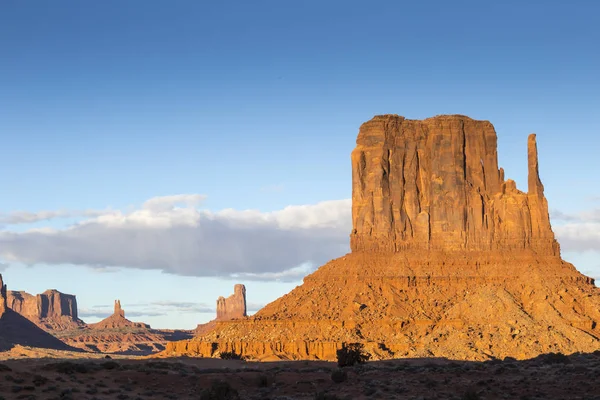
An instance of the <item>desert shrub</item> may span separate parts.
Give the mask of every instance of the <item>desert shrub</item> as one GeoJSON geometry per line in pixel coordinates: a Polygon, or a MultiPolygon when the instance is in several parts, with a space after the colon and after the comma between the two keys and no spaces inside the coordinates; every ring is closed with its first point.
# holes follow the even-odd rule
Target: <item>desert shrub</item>
{"type": "Polygon", "coordinates": [[[336,383],[341,383],[347,380],[347,375],[346,371],[345,371],[340,368],[339,368],[332,371],[331,376],[332,381],[336,383]]]}
{"type": "Polygon", "coordinates": [[[352,366],[358,363],[363,363],[369,360],[370,356],[368,353],[364,352],[364,346],[359,343],[350,343],[348,344],[344,343],[341,349],[336,351],[338,366],[341,367],[352,366]]]}
{"type": "Polygon", "coordinates": [[[85,373],[89,372],[89,368],[84,364],[80,363],[76,363],[68,361],[63,361],[65,362],[60,362],[56,363],[48,364],[45,368],[49,370],[53,370],[61,374],[85,373]]]}
{"type": "Polygon", "coordinates": [[[264,374],[260,374],[257,378],[257,385],[260,387],[268,387],[269,385],[269,378],[268,376],[264,374]]]}
{"type": "Polygon", "coordinates": [[[337,396],[333,394],[323,392],[319,392],[315,394],[314,400],[340,400],[340,397],[337,396]]]}
{"type": "Polygon", "coordinates": [[[210,388],[203,390],[200,396],[200,400],[239,400],[240,398],[238,393],[236,389],[231,386],[228,382],[222,381],[213,381],[210,388]]]}
{"type": "Polygon", "coordinates": [[[469,389],[462,395],[461,400],[480,400],[481,398],[479,394],[473,389],[469,389]]]}
{"type": "Polygon", "coordinates": [[[226,360],[243,360],[244,358],[240,355],[232,351],[233,352],[224,352],[220,353],[220,358],[226,360]]]}
{"type": "Polygon", "coordinates": [[[118,363],[114,361],[107,361],[101,364],[103,368],[108,370],[117,369],[119,368],[119,363],[118,363]]]}

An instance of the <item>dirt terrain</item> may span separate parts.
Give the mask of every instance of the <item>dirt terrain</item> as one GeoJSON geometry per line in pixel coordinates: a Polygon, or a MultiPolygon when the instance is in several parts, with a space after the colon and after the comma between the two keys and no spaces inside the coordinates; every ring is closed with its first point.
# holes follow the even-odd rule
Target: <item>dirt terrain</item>
{"type": "MultiPolygon", "coordinates": [[[[154,360],[150,359],[49,359],[31,358],[36,350],[22,348],[14,348],[11,357],[17,357],[20,351],[25,358],[0,361],[0,398],[9,399],[271,399],[488,399],[600,399],[597,389],[597,380],[600,375],[600,352],[567,356],[551,354],[524,361],[511,360],[480,362],[451,361],[444,359],[412,359],[372,362],[341,368],[331,362],[308,361],[256,363],[237,360],[203,359],[186,358],[154,360]]],[[[78,353],[55,353],[50,356],[78,356],[78,353]]],[[[36,353],[41,357],[43,350],[36,353]]]]}

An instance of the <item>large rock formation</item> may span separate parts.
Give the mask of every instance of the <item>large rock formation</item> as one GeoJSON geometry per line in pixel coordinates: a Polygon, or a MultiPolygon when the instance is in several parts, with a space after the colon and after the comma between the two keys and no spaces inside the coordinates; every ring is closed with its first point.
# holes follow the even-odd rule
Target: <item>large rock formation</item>
{"type": "Polygon", "coordinates": [[[234,287],[234,294],[233,294],[227,298],[220,296],[217,300],[217,319],[219,321],[245,317],[247,312],[246,305],[246,287],[242,284],[236,284],[234,287]]]}
{"type": "Polygon", "coordinates": [[[7,295],[7,303],[9,308],[25,317],[42,328],[48,330],[60,330],[73,329],[85,325],[78,317],[76,296],[65,294],[53,289],[51,289],[35,296],[23,291],[9,291],[7,295]]]}
{"type": "Polygon", "coordinates": [[[353,187],[353,231],[351,237],[351,251],[399,252],[405,250],[482,251],[496,250],[509,251],[530,249],[543,254],[559,256],[559,248],[550,226],[547,204],[538,172],[537,152],[535,135],[530,135],[528,145],[529,171],[529,186],[527,194],[519,191],[512,180],[504,181],[504,171],[498,168],[496,134],[491,123],[460,116],[443,116],[417,121],[393,115],[377,116],[361,126],[355,149],[352,153],[353,187]]]}
{"type": "Polygon", "coordinates": [[[125,313],[121,306],[120,300],[115,300],[114,306],[114,310],[113,314],[99,322],[92,324],[88,324],[89,328],[98,330],[107,329],[132,328],[139,328],[150,329],[150,325],[144,323],[138,322],[133,322],[125,318],[125,313]]]}
{"type": "Polygon", "coordinates": [[[60,350],[75,350],[40,328],[33,323],[10,308],[7,303],[7,289],[0,274],[0,351],[8,350],[17,345],[60,350]]]}
{"type": "Polygon", "coordinates": [[[217,314],[215,319],[203,324],[198,324],[197,328],[194,331],[195,335],[199,335],[207,333],[216,326],[216,321],[225,321],[235,319],[243,318],[247,316],[246,295],[246,287],[242,284],[236,284],[234,287],[234,293],[226,299],[222,296],[218,297],[216,306],[217,314]]]}
{"type": "Polygon", "coordinates": [[[433,356],[460,359],[482,359],[507,356],[525,358],[548,352],[587,352],[600,349],[600,291],[591,279],[581,274],[570,264],[563,261],[549,221],[547,203],[539,176],[535,134],[530,136],[527,145],[529,176],[527,193],[518,190],[514,181],[505,179],[497,163],[496,132],[488,121],[476,121],[464,116],[440,116],[416,122],[392,114],[376,117],[361,126],[352,159],[353,175],[353,229],[350,236],[352,253],[332,261],[305,278],[303,284],[246,319],[217,322],[215,329],[194,340],[171,343],[165,353],[214,356],[223,351],[232,351],[250,358],[263,359],[334,359],[336,350],[345,342],[360,342],[376,358],[433,356]]]}

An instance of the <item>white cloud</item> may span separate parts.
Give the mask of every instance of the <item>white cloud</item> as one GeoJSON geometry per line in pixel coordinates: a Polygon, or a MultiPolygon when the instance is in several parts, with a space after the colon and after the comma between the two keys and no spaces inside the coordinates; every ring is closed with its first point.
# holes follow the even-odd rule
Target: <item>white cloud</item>
{"type": "Polygon", "coordinates": [[[174,206],[179,205],[185,205],[189,207],[194,207],[199,205],[206,197],[205,195],[197,194],[181,194],[177,195],[162,196],[155,197],[148,200],[143,204],[142,208],[146,210],[155,211],[166,211],[171,210],[174,206]]]}
{"type": "Polygon", "coordinates": [[[90,218],[64,229],[39,229],[22,232],[0,231],[0,259],[28,264],[70,264],[90,266],[98,268],[115,267],[127,267],[143,269],[157,269],[174,274],[198,276],[243,277],[247,279],[268,280],[298,280],[314,267],[349,251],[349,234],[351,230],[351,200],[328,201],[308,206],[290,206],[275,212],[225,210],[214,212],[194,208],[206,197],[202,195],[176,195],[154,198],[146,201],[141,208],[130,212],[112,211],[90,218]],[[182,203],[184,208],[174,207],[182,203]]]}
{"type": "Polygon", "coordinates": [[[580,252],[591,250],[600,250],[600,209],[594,209],[572,214],[564,213],[557,210],[551,210],[551,218],[559,223],[553,225],[553,229],[561,246],[561,249],[565,251],[580,252]]]}
{"type": "Polygon", "coordinates": [[[55,219],[81,217],[94,217],[107,214],[112,211],[108,209],[106,210],[44,210],[35,212],[21,211],[16,211],[9,213],[0,213],[0,224],[7,225],[27,224],[32,223],[47,221],[55,219]]]}

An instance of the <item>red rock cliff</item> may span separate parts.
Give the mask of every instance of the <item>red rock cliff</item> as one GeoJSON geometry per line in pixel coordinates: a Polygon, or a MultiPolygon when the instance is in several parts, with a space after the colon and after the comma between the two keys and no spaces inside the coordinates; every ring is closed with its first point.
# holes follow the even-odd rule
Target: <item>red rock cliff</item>
{"type": "Polygon", "coordinates": [[[23,291],[9,291],[7,297],[7,303],[9,308],[22,315],[42,328],[58,330],[70,329],[84,324],[78,317],[76,296],[62,293],[53,289],[34,296],[23,291]]]}
{"type": "Polygon", "coordinates": [[[351,246],[352,251],[398,252],[404,250],[441,250],[452,251],[475,250],[515,250],[530,249],[544,254],[559,255],[559,247],[550,226],[547,203],[539,176],[535,135],[530,135],[528,143],[529,173],[528,193],[520,192],[512,180],[504,181],[503,170],[498,168],[496,133],[491,123],[457,115],[436,117],[423,120],[409,120],[396,115],[381,115],[361,125],[357,141],[357,146],[352,153],[353,227],[351,246]]]}

